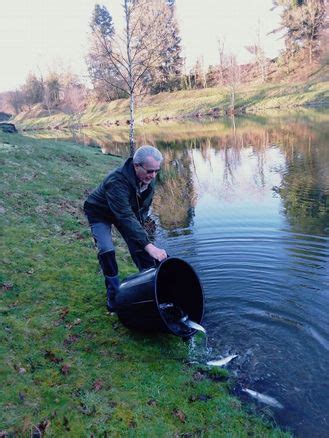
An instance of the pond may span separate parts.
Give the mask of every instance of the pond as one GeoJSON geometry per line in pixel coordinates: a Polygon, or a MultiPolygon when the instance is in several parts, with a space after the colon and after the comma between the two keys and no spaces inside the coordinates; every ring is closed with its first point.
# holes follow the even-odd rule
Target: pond
{"type": "MultiPolygon", "coordinates": [[[[163,152],[165,159],[154,204],[153,214],[158,224],[157,241],[171,255],[183,258],[195,268],[203,284],[206,298],[206,310],[203,323],[209,335],[210,360],[232,354],[239,355],[228,367],[236,377],[235,392],[243,401],[256,404],[258,409],[268,408],[240,390],[243,386],[275,398],[284,408],[270,408],[275,421],[298,436],[325,436],[329,429],[329,272],[329,169],[328,118],[325,112],[303,111],[298,113],[276,114],[270,117],[254,116],[193,124],[186,122],[180,126],[171,124],[141,129],[139,141],[157,145],[163,152]]],[[[127,146],[122,138],[114,138],[112,132],[95,133],[95,139],[90,132],[81,136],[89,144],[100,144],[104,152],[127,155],[127,146]]]]}

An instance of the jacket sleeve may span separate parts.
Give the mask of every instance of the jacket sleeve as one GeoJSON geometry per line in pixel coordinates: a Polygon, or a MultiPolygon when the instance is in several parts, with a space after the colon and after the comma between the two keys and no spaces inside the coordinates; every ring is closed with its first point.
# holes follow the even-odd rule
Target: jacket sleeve
{"type": "Polygon", "coordinates": [[[121,232],[122,232],[125,239],[133,241],[137,244],[144,248],[150,241],[146,232],[136,217],[134,212],[132,209],[129,198],[130,197],[129,184],[124,178],[116,178],[115,181],[109,181],[105,188],[105,195],[109,206],[112,212],[115,217],[121,232]]]}

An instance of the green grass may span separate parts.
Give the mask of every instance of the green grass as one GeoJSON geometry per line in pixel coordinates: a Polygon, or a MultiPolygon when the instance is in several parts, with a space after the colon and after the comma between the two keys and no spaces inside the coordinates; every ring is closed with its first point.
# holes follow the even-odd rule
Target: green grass
{"type": "MultiPolygon", "coordinates": [[[[119,159],[101,154],[99,150],[65,142],[34,139],[14,134],[0,134],[0,149],[3,172],[2,185],[3,199],[0,206],[3,233],[2,240],[3,267],[1,273],[0,308],[1,313],[0,348],[0,436],[30,437],[33,432],[52,437],[130,436],[147,437],[205,436],[210,437],[285,436],[262,419],[247,413],[239,401],[228,394],[227,372],[217,371],[222,378],[215,382],[214,373],[189,363],[188,346],[175,336],[157,334],[145,335],[132,332],[123,327],[116,317],[108,315],[105,308],[105,293],[91,238],[81,207],[87,192],[97,184],[107,171],[120,163],[119,159]]],[[[122,241],[117,237],[118,255],[121,275],[125,276],[135,271],[122,241]]]]}

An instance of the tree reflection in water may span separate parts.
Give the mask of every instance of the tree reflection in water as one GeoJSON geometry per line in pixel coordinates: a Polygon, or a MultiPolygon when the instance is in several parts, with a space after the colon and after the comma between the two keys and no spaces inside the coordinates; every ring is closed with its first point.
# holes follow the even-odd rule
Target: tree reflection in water
{"type": "Polygon", "coordinates": [[[159,176],[159,182],[154,199],[153,206],[154,210],[158,217],[161,225],[164,229],[175,230],[179,229],[184,230],[190,226],[194,213],[195,197],[191,167],[191,155],[188,148],[184,148],[179,150],[175,149],[163,148],[164,162],[161,173],[159,176]]]}

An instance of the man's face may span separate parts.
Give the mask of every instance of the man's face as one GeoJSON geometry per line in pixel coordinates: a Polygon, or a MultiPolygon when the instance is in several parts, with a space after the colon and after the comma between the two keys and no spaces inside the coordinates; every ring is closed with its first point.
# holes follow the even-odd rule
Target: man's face
{"type": "Polygon", "coordinates": [[[135,171],[138,179],[144,184],[149,184],[156,176],[160,169],[160,162],[156,160],[152,157],[147,157],[145,163],[141,164],[134,164],[135,171]]]}

